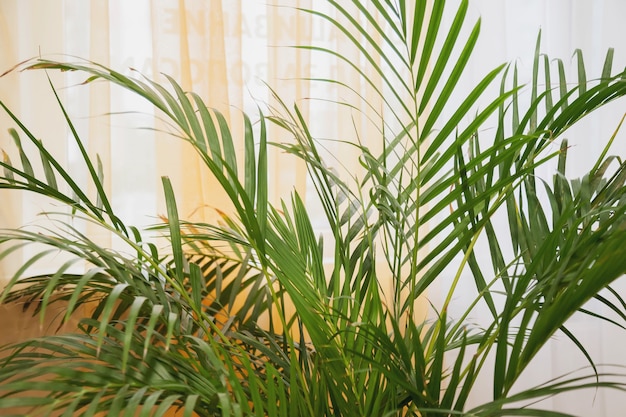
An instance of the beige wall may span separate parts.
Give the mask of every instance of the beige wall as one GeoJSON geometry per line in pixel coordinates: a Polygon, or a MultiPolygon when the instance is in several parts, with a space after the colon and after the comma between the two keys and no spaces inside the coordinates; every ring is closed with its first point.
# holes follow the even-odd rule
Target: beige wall
{"type": "MultiPolygon", "coordinates": [[[[0,304],[0,346],[15,343],[40,336],[56,334],[71,331],[80,319],[80,315],[76,315],[70,322],[59,328],[61,320],[66,311],[64,303],[60,302],[56,305],[49,306],[48,311],[43,322],[41,322],[39,314],[35,313],[35,304],[31,305],[25,310],[26,303],[22,301],[5,304],[0,304]]],[[[18,415],[26,413],[27,409],[16,408],[9,410],[2,410],[2,412],[14,415],[18,415]]],[[[183,412],[173,407],[166,415],[166,417],[175,417],[182,416],[183,412]]],[[[60,411],[54,416],[62,414],[60,411]]]]}
{"type": "MultiPolygon", "coordinates": [[[[42,322],[39,313],[36,313],[36,304],[27,305],[23,300],[6,304],[0,304],[0,346],[20,342],[32,338],[66,332],[70,330],[76,326],[78,318],[74,318],[60,328],[61,320],[65,312],[65,307],[63,303],[59,303],[48,307],[48,311],[42,322]]],[[[18,415],[26,413],[27,409],[16,408],[9,410],[1,410],[7,414],[18,415]]],[[[3,352],[0,356],[1,357],[7,353],[3,352]]]]}
{"type": "Polygon", "coordinates": [[[30,338],[53,334],[59,331],[61,332],[66,331],[77,324],[75,319],[59,330],[60,320],[65,312],[64,305],[51,306],[42,323],[38,313],[35,313],[35,305],[32,305],[25,311],[26,302],[14,302],[0,305],[0,346],[10,343],[16,343],[30,338]]]}

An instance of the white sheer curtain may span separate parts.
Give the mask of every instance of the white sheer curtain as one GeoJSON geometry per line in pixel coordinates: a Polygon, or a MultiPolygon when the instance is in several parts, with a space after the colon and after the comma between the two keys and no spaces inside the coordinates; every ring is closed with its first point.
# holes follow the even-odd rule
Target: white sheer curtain
{"type": "MultiPolygon", "coordinates": [[[[98,0],[1,0],[0,5],[0,73],[24,59],[43,54],[63,53],[90,59],[124,72],[131,67],[148,76],[158,78],[161,72],[170,74],[185,87],[200,93],[211,107],[217,107],[234,121],[242,110],[256,112],[255,100],[270,101],[261,81],[267,81],[280,91],[287,104],[298,98],[332,95],[323,85],[289,81],[297,77],[336,75],[336,62],[311,61],[309,55],[276,46],[306,43],[313,40],[335,46],[338,41],[328,27],[295,17],[292,9],[270,7],[262,0],[98,0]]],[[[151,126],[151,109],[127,94],[99,84],[85,94],[84,87],[61,90],[89,144],[91,152],[100,154],[106,164],[106,181],[119,214],[132,225],[150,224],[163,211],[158,175],[172,175],[184,215],[210,219],[220,202],[199,164],[174,139],[156,138],[153,132],[135,128],[151,126]],[[106,113],[128,110],[144,112],[148,115],[111,116],[106,113]]],[[[626,28],[622,21],[626,13],[625,0],[530,0],[526,1],[470,0],[472,14],[482,18],[482,32],[466,85],[459,88],[468,88],[492,68],[506,61],[518,61],[521,74],[530,74],[537,33],[542,30],[542,51],[573,65],[572,54],[575,48],[582,48],[590,77],[600,73],[606,48],[616,47],[615,66],[626,65],[626,28]]],[[[31,74],[12,74],[0,79],[0,99],[17,112],[55,151],[59,157],[80,172],[74,152],[42,72],[31,74]]],[[[614,104],[571,132],[570,172],[574,174],[588,164],[590,154],[596,155],[618,124],[625,110],[624,102],[614,104]]],[[[581,315],[573,318],[569,326],[580,335],[596,362],[626,364],[626,333],[581,315]]],[[[558,336],[544,351],[521,385],[540,383],[586,364],[584,358],[566,338],[558,336]]],[[[625,393],[590,392],[548,400],[547,407],[580,415],[619,416],[626,407],[625,393]]],[[[318,101],[299,101],[305,112],[324,123],[315,123],[316,134],[323,137],[354,137],[351,119],[318,101]]],[[[47,205],[36,199],[0,191],[0,227],[16,227],[30,220],[47,205]]],[[[303,167],[277,151],[270,157],[276,171],[282,173],[270,187],[276,199],[295,188],[303,192],[307,189],[303,167]]],[[[81,82],[80,77],[52,73],[52,79],[58,87],[81,82]]],[[[10,139],[4,132],[10,124],[6,116],[0,115],[0,147],[6,147],[10,139]]],[[[280,4],[302,7],[322,5],[320,0],[282,0],[280,4]]],[[[626,142],[621,132],[613,151],[626,156],[626,142]]],[[[485,389],[471,400],[477,402],[490,397],[491,387],[485,380],[485,389]]],[[[5,280],[17,266],[0,264],[0,277],[5,280]]],[[[271,141],[284,140],[274,131],[271,141]]],[[[615,287],[626,295],[624,282],[615,287]]]]}
{"type": "MultiPolygon", "coordinates": [[[[291,0],[289,8],[277,8],[262,1],[198,0],[107,0],[90,2],[81,0],[7,0],[0,3],[0,73],[27,59],[39,56],[63,60],[88,59],[127,74],[133,71],[167,84],[164,74],[172,76],[185,89],[198,93],[209,106],[220,110],[231,123],[235,138],[242,137],[242,111],[248,111],[253,121],[258,118],[256,101],[267,102],[269,97],[263,82],[268,81],[289,101],[309,94],[308,84],[292,81],[310,74],[307,54],[279,46],[309,42],[312,32],[306,18],[297,17],[293,7],[309,7],[310,0],[291,0]]],[[[152,119],[153,109],[138,97],[103,83],[86,86],[76,86],[85,80],[84,74],[64,74],[50,72],[51,78],[92,156],[99,155],[104,164],[105,184],[118,215],[130,224],[141,226],[155,222],[158,214],[165,213],[159,176],[170,176],[176,190],[181,216],[212,221],[218,217],[215,207],[224,210],[225,202],[191,148],[181,141],[149,129],[162,127],[152,119]]],[[[78,178],[84,177],[86,172],[56,104],[44,72],[12,73],[0,79],[0,97],[78,178]]],[[[0,190],[0,227],[17,227],[36,218],[38,213],[49,208],[46,201],[28,195],[0,190]]],[[[304,194],[305,170],[292,159],[284,159],[276,149],[270,156],[271,163],[296,175],[279,176],[269,189],[275,199],[290,192],[295,177],[297,186],[304,194]]],[[[0,118],[0,148],[8,150],[12,160],[20,160],[11,150],[12,140],[5,130],[13,124],[4,113],[0,118]]],[[[26,250],[0,265],[0,280],[8,279],[30,252],[26,250]]],[[[271,129],[271,140],[278,142],[288,139],[271,129]]],[[[105,244],[113,243],[105,233],[98,237],[105,244]]]]}
{"type": "MultiPolygon", "coordinates": [[[[551,59],[561,58],[569,69],[571,80],[575,80],[576,63],[573,57],[574,49],[579,48],[583,51],[588,79],[600,76],[608,47],[615,47],[614,70],[623,69],[626,64],[626,28],[622,19],[626,14],[626,2],[619,0],[580,1],[576,0],[540,0],[518,1],[472,0],[470,6],[474,15],[482,18],[481,35],[472,64],[471,81],[477,81],[490,69],[503,62],[516,62],[526,82],[530,79],[537,36],[541,29],[541,51],[549,55],[551,59]]],[[[589,169],[626,112],[626,102],[621,100],[606,107],[575,127],[566,135],[572,146],[568,156],[568,175],[576,176],[589,169]]],[[[578,336],[596,363],[626,366],[626,332],[612,325],[579,313],[568,322],[569,329],[578,336]]],[[[554,337],[519,383],[519,387],[535,385],[588,365],[583,355],[565,335],[561,334],[554,337]]],[[[626,407],[626,394],[622,392],[589,390],[548,399],[542,405],[547,408],[583,416],[622,416],[626,407]]],[[[626,156],[626,130],[618,134],[611,153],[626,156]]],[[[485,379],[484,392],[475,392],[472,401],[478,402],[491,396],[490,380],[485,379]]],[[[467,288],[458,291],[458,305],[465,305],[462,294],[473,294],[475,290],[470,280],[466,280],[467,288]]],[[[611,312],[596,302],[590,308],[597,313],[612,317],[611,312]]],[[[626,296],[626,282],[623,278],[613,286],[622,296],[626,296]]],[[[551,179],[552,171],[545,169],[542,174],[545,179],[551,179]]],[[[479,324],[481,317],[472,317],[479,324]]]]}

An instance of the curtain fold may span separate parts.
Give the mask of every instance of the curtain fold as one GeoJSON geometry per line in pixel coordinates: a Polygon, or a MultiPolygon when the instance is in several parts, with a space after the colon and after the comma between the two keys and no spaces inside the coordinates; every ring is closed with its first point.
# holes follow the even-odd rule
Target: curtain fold
{"type": "MultiPolygon", "coordinates": [[[[0,5],[0,50],[0,75],[23,60],[37,56],[44,50],[57,53],[63,50],[64,38],[62,28],[65,21],[61,6],[62,2],[57,0],[41,3],[9,0],[0,5]]],[[[49,89],[49,83],[45,76],[28,73],[9,73],[0,79],[0,99],[29,126],[37,137],[49,136],[50,147],[64,161],[67,140],[59,113],[49,111],[54,107],[54,99],[52,95],[43,95],[39,92],[49,89]]],[[[31,195],[17,195],[16,193],[0,190],[0,227],[18,227],[32,220],[41,211],[44,203],[41,198],[31,195]]],[[[1,114],[0,121],[2,129],[0,133],[0,148],[8,151],[3,157],[19,161],[19,156],[8,149],[14,149],[12,136],[7,133],[7,128],[15,126],[6,114],[1,114]]],[[[14,273],[21,259],[31,256],[36,252],[36,248],[23,248],[14,254],[15,263],[4,260],[0,263],[1,282],[14,273]]],[[[50,80],[57,83],[62,77],[56,74],[50,74],[50,80]]]]}

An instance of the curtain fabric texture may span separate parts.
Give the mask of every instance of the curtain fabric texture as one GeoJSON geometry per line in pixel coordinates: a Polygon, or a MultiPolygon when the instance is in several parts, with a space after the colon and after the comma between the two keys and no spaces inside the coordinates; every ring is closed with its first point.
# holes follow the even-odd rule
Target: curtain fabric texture
{"type": "MultiPolygon", "coordinates": [[[[249,112],[253,121],[258,119],[258,109],[276,105],[264,82],[274,88],[287,105],[296,101],[310,121],[316,137],[369,141],[368,106],[360,113],[315,98],[346,99],[327,85],[304,80],[310,78],[354,79],[354,75],[329,57],[322,58],[288,46],[314,43],[340,49],[342,38],[327,25],[296,12],[295,8],[311,8],[313,0],[282,0],[282,7],[255,0],[100,0],[3,0],[0,4],[0,74],[26,59],[38,56],[70,60],[84,58],[126,73],[132,71],[166,83],[165,73],[175,79],[186,90],[196,91],[210,107],[217,108],[239,133],[243,131],[242,111],[249,112]]],[[[158,178],[165,174],[172,179],[182,217],[216,222],[218,210],[228,209],[191,147],[164,132],[168,127],[153,117],[153,109],[129,95],[102,83],[80,87],[81,75],[50,73],[49,77],[70,112],[92,155],[98,154],[104,165],[105,183],[120,216],[129,223],[140,226],[155,223],[158,215],[166,213],[158,178]]],[[[626,3],[621,0],[597,0],[593,2],[566,0],[507,2],[488,0],[471,0],[471,13],[482,18],[482,34],[466,85],[458,87],[467,90],[488,71],[505,61],[517,61],[522,74],[530,74],[538,32],[541,28],[542,50],[571,64],[574,48],[581,48],[589,65],[588,74],[599,74],[607,47],[615,47],[618,66],[626,63],[623,18],[626,14],[626,3]]],[[[85,174],[44,72],[10,73],[0,79],[0,98],[80,177],[85,174]]],[[[572,169],[585,162],[589,152],[597,154],[612,134],[625,110],[613,105],[602,114],[572,133],[573,152],[572,169]]],[[[598,363],[626,363],[622,353],[626,340],[609,325],[590,325],[585,316],[572,319],[574,329],[588,333],[592,356],[598,363]]],[[[550,400],[555,409],[582,415],[619,415],[626,404],[623,393],[590,393],[550,400]]],[[[307,183],[305,166],[275,149],[270,156],[271,169],[277,174],[269,189],[274,202],[296,189],[306,198],[307,183]]],[[[582,363],[579,351],[567,340],[557,340],[540,354],[539,367],[529,372],[528,383],[535,384],[572,370],[568,362],[582,363]]],[[[38,212],[50,210],[50,203],[35,197],[0,190],[0,227],[15,227],[35,221],[38,212]]],[[[326,146],[330,162],[349,172],[357,172],[358,162],[356,150],[328,142],[326,146]]],[[[27,249],[0,264],[0,280],[7,280],[29,254],[27,249]]],[[[8,118],[3,113],[0,117],[0,148],[9,148],[8,118]]],[[[290,140],[277,130],[271,128],[269,140],[277,143],[290,140]]],[[[377,108],[372,92],[362,84],[358,92],[377,108]]],[[[106,234],[93,230],[94,238],[106,244],[115,245],[106,234]]],[[[626,154],[626,141],[618,141],[614,153],[626,154]]],[[[350,52],[352,63],[364,60],[357,52],[350,52]]],[[[488,380],[483,397],[490,397],[488,380]]],[[[323,220],[317,225],[323,233],[323,220]]]]}

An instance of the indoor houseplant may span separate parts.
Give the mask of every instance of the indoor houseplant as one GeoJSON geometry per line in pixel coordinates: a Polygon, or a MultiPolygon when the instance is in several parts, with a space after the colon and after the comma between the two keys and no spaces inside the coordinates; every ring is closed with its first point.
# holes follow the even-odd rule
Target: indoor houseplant
{"type": "MultiPolygon", "coordinates": [[[[33,416],[52,412],[88,415],[162,415],[176,408],[184,415],[328,416],[449,415],[488,416],[511,415],[563,416],[533,405],[537,399],[584,387],[625,388],[618,375],[607,375],[589,359],[588,373],[516,391],[513,384],[554,332],[564,332],[585,355],[585,348],[567,328],[567,319],[626,271],[625,166],[605,151],[579,181],[565,178],[566,144],[560,137],[572,124],[607,102],[626,94],[625,74],[612,74],[610,52],[596,81],[586,79],[580,54],[578,80],[569,85],[561,70],[552,75],[548,59],[537,50],[531,84],[518,87],[515,66],[497,67],[457,102],[452,99],[478,36],[479,24],[462,37],[468,3],[462,0],[449,28],[441,26],[444,2],[418,2],[414,9],[403,1],[372,1],[375,11],[356,0],[350,5],[361,12],[369,28],[358,24],[340,2],[328,0],[340,19],[317,11],[302,10],[333,24],[360,49],[370,69],[382,76],[382,86],[373,85],[383,104],[371,126],[379,130],[379,151],[358,142],[362,173],[341,173],[325,164],[311,131],[316,121],[305,121],[297,106],[279,101],[259,117],[256,129],[247,117],[244,155],[235,153],[228,125],[195,94],[183,91],[174,80],[166,87],[140,77],[130,77],[93,63],[66,63],[39,59],[20,64],[19,69],[73,70],[83,72],[88,81],[107,80],[148,99],[199,154],[231,201],[234,211],[219,224],[190,223],[179,217],[171,182],[162,179],[168,210],[160,229],[169,236],[167,251],[147,240],[148,231],[133,229],[115,214],[102,185],[96,158],[87,154],[68,114],[63,113],[88,169],[93,195],[81,188],[10,109],[1,105],[18,127],[12,134],[20,162],[4,158],[0,187],[42,193],[72,208],[57,216],[59,229],[1,231],[2,258],[21,245],[37,242],[42,249],[18,271],[1,297],[3,302],[24,300],[44,315],[51,304],[66,302],[66,320],[80,307],[87,312],[75,332],[28,341],[5,348],[0,374],[0,408],[30,407],[33,416]],[[275,206],[268,203],[267,122],[276,124],[294,135],[295,144],[274,144],[305,161],[332,235],[322,241],[311,225],[309,212],[297,193],[275,206]],[[447,313],[463,273],[469,271],[476,285],[476,301],[458,318],[447,313]],[[415,312],[430,286],[451,270],[453,278],[441,305],[433,305],[429,320],[415,312]],[[90,222],[116,235],[125,245],[123,252],[100,246],[81,232],[80,222],[90,222]],[[70,260],[44,276],[28,277],[28,269],[49,251],[70,253],[70,260]],[[493,374],[493,401],[469,407],[465,402],[481,373],[493,374]],[[491,316],[486,326],[471,326],[466,319],[476,305],[484,305],[491,316]],[[553,177],[541,180],[535,170],[552,159],[559,161],[553,177]],[[69,267],[79,261],[86,263],[85,273],[69,273],[69,267]],[[29,155],[20,142],[31,141],[36,151],[29,155]],[[390,277],[391,288],[378,285],[381,277],[390,277]],[[489,95],[491,85],[501,86],[498,94],[489,95]],[[495,227],[503,218],[507,227],[495,227]]],[[[599,297],[600,301],[624,318],[624,301],[613,291],[613,298],[599,297]]],[[[312,51],[342,56],[342,52],[303,45],[312,51]]],[[[369,84],[368,72],[344,59],[369,84]]]]}

